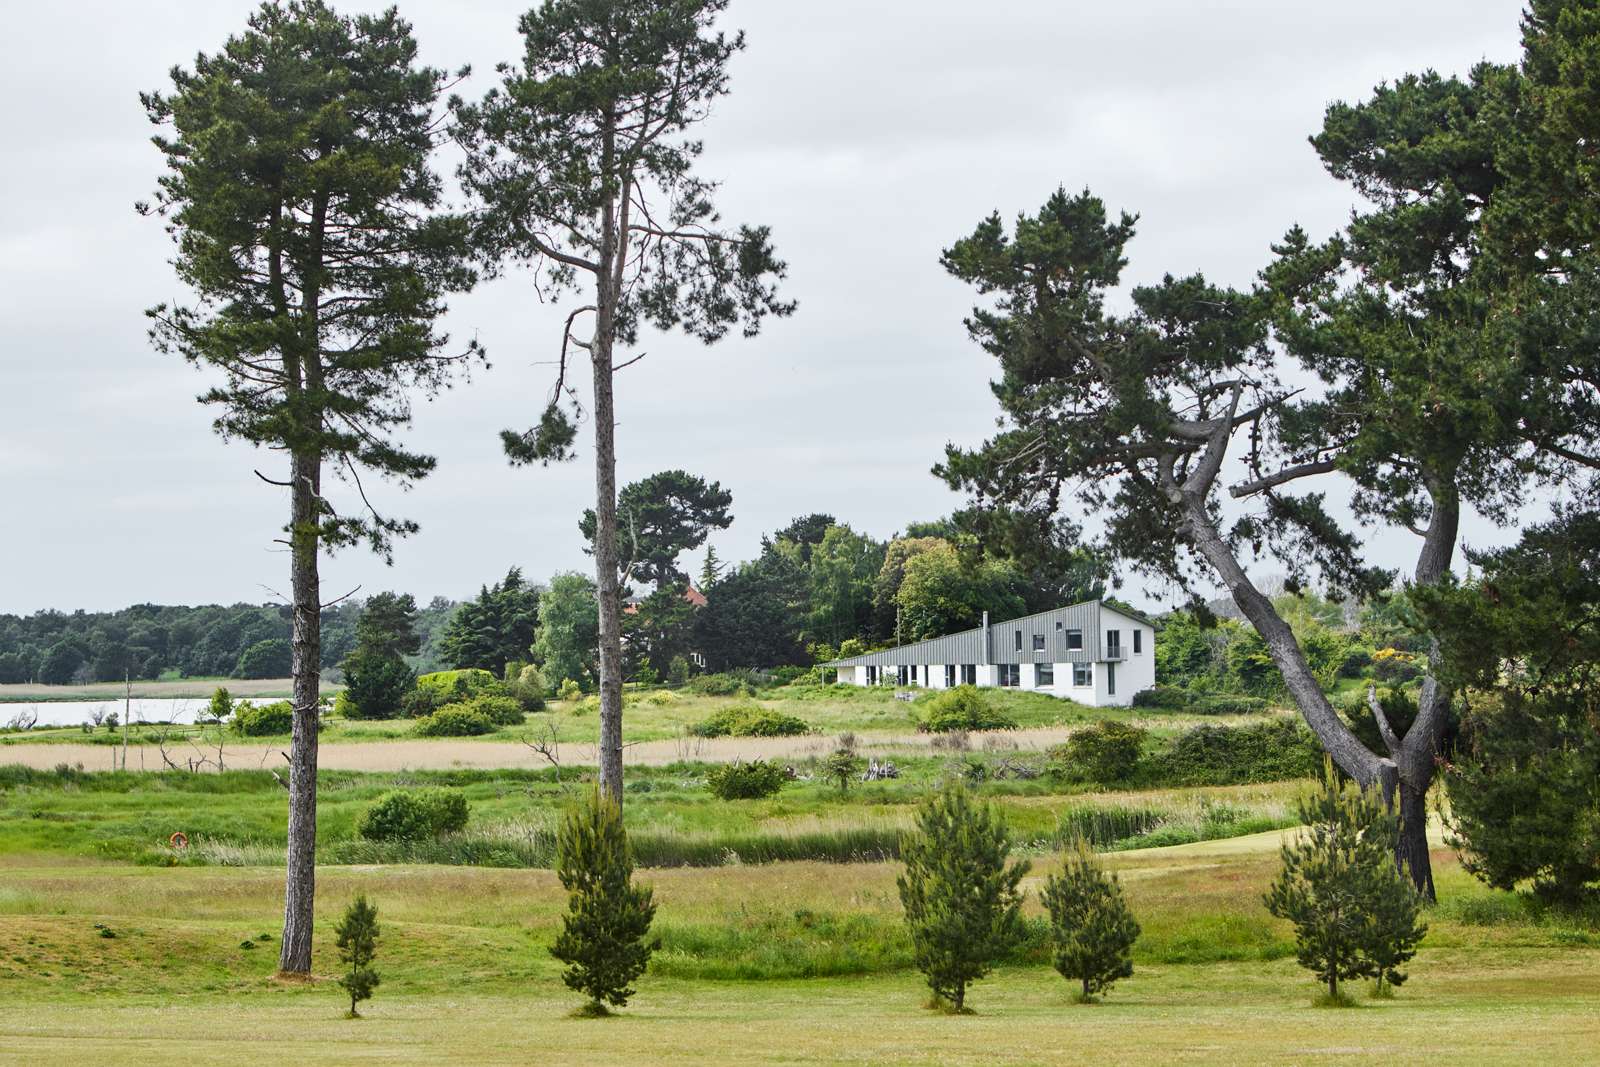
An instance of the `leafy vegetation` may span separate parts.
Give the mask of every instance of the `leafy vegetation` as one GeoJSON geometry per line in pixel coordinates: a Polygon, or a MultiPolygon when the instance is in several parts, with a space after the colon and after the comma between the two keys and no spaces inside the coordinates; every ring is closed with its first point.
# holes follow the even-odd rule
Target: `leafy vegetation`
{"type": "Polygon", "coordinates": [[[369,840],[412,842],[460,831],[467,823],[469,807],[466,797],[457,790],[434,787],[411,790],[397,790],[386,793],[363,812],[356,828],[358,835],[369,840]]]}
{"type": "Polygon", "coordinates": [[[723,800],[762,798],[774,795],[782,789],[787,779],[783,767],[761,760],[754,760],[749,762],[737,761],[716,766],[707,774],[707,786],[714,795],[723,800]]]}

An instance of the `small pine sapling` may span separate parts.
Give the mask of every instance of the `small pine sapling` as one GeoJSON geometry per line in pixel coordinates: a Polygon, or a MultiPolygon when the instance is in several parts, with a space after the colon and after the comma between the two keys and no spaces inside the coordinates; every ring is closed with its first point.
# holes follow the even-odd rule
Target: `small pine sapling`
{"type": "Polygon", "coordinates": [[[590,1000],[577,1014],[589,1016],[609,1015],[608,1006],[622,1007],[635,992],[630,984],[644,972],[652,952],[659,947],[659,939],[647,940],[655,909],[651,888],[632,884],[633,862],[618,802],[595,791],[587,801],[568,810],[559,833],[557,875],[569,895],[568,913],[563,917],[563,929],[549,950],[554,957],[568,965],[562,976],[567,987],[585,994],[590,1000]]]}
{"type": "Polygon", "coordinates": [[[1395,866],[1392,850],[1397,831],[1397,817],[1386,810],[1377,792],[1340,784],[1330,758],[1326,760],[1321,788],[1299,802],[1300,817],[1309,832],[1282,848],[1283,868],[1264,898],[1269,912],[1294,924],[1298,961],[1326,986],[1328,1004],[1347,1003],[1339,988],[1341,981],[1374,977],[1381,991],[1405,980],[1398,966],[1411,958],[1427,927],[1418,921],[1419,903],[1411,883],[1395,866]]]}
{"type": "Polygon", "coordinates": [[[1050,918],[1055,967],[1064,978],[1082,983],[1076,998],[1080,1003],[1089,1003],[1119,979],[1133,975],[1131,949],[1141,930],[1128,908],[1115,874],[1107,872],[1097,861],[1087,843],[1080,836],[1067,852],[1062,869],[1047,879],[1042,898],[1050,918]]]}
{"type": "Polygon", "coordinates": [[[914,830],[903,836],[900,847],[905,868],[897,883],[914,949],[915,963],[925,976],[937,1002],[963,1014],[967,985],[989,973],[996,961],[1022,937],[1019,886],[1030,865],[1024,860],[1008,866],[1010,840],[1004,821],[989,805],[976,803],[960,780],[953,780],[919,807],[914,830]]]}
{"type": "Polygon", "coordinates": [[[360,894],[349,906],[336,928],[337,944],[341,962],[348,966],[348,972],[339,979],[339,985],[344,988],[350,997],[349,1018],[359,1018],[357,1007],[359,1002],[370,998],[380,982],[379,974],[371,967],[375,958],[380,929],[377,920],[377,908],[360,894]]]}
{"type": "Polygon", "coordinates": [[[850,784],[859,771],[860,761],[852,748],[841,746],[822,761],[821,768],[824,777],[836,784],[841,793],[847,792],[850,784]]]}

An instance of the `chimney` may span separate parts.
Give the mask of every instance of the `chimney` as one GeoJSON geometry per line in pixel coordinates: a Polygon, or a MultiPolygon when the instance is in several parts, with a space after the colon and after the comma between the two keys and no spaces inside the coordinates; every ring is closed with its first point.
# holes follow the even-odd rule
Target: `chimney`
{"type": "Polygon", "coordinates": [[[983,664],[988,665],[991,659],[991,641],[989,619],[989,613],[985,610],[982,614],[982,636],[981,634],[983,664]]]}

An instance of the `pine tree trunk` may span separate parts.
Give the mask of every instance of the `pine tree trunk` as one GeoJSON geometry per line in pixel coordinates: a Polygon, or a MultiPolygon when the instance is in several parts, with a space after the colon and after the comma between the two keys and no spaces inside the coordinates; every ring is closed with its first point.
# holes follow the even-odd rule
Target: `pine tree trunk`
{"type": "Polygon", "coordinates": [[[314,452],[294,454],[291,465],[291,540],[293,718],[290,769],[284,926],[280,947],[280,972],[308,975],[311,965],[315,886],[317,735],[320,670],[320,585],[318,569],[318,497],[320,493],[320,456],[314,452]]]}
{"type": "Polygon", "coordinates": [[[1402,780],[1399,786],[1399,802],[1400,828],[1395,853],[1396,862],[1402,872],[1409,875],[1419,895],[1430,903],[1437,899],[1431,869],[1431,859],[1426,833],[1427,822],[1426,789],[1417,790],[1402,780]]]}
{"type": "Polygon", "coordinates": [[[622,673],[620,583],[618,562],[613,383],[610,340],[598,329],[592,356],[595,405],[596,519],[595,556],[598,591],[600,722],[600,786],[603,795],[619,804],[622,800],[622,673]]]}

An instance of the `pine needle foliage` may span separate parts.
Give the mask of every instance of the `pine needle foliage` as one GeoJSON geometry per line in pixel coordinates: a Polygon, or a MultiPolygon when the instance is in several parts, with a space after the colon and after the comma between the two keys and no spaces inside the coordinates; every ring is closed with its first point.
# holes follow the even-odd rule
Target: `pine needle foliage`
{"type": "Polygon", "coordinates": [[[357,1006],[359,1002],[370,998],[380,982],[380,976],[372,966],[376,953],[380,929],[377,919],[377,907],[369,902],[364,895],[359,895],[350,904],[336,928],[337,945],[341,962],[349,967],[348,971],[337,982],[350,996],[349,1018],[359,1017],[357,1006]]]}
{"type": "Polygon", "coordinates": [[[1050,916],[1054,966],[1064,978],[1081,982],[1079,1001],[1088,1004],[1096,994],[1109,989],[1116,980],[1133,975],[1131,949],[1141,930],[1126,904],[1116,874],[1105,871],[1083,838],[1078,837],[1067,852],[1062,869],[1048,878],[1041,898],[1050,916]]]}
{"type": "Polygon", "coordinates": [[[1376,790],[1362,790],[1341,783],[1327,757],[1321,787],[1300,801],[1299,812],[1308,832],[1298,840],[1282,847],[1283,868],[1264,898],[1270,913],[1294,923],[1298,961],[1326,986],[1327,1003],[1341,1003],[1339,982],[1362,978],[1375,978],[1380,994],[1406,981],[1400,966],[1412,958],[1427,928],[1419,919],[1420,899],[1407,877],[1394,863],[1393,844],[1397,830],[1396,816],[1386,810],[1376,790]]]}
{"type": "Polygon", "coordinates": [[[965,1011],[966,986],[988,974],[996,962],[1022,937],[1020,882],[1030,867],[1026,860],[1008,865],[1010,838],[1002,817],[989,804],[977,803],[960,780],[952,780],[919,807],[914,830],[902,836],[901,851],[906,868],[897,882],[914,950],[914,959],[937,999],[958,1013],[965,1011]]]}
{"type": "Polygon", "coordinates": [[[555,958],[568,965],[562,976],[566,985],[590,998],[580,1013],[593,1016],[608,1015],[608,1006],[623,1007],[636,991],[630,986],[646,969],[650,956],[660,945],[659,939],[647,939],[656,909],[651,888],[632,884],[633,862],[619,803],[595,790],[586,801],[568,810],[558,836],[557,875],[569,895],[568,912],[563,918],[563,929],[549,950],[555,958]]]}

